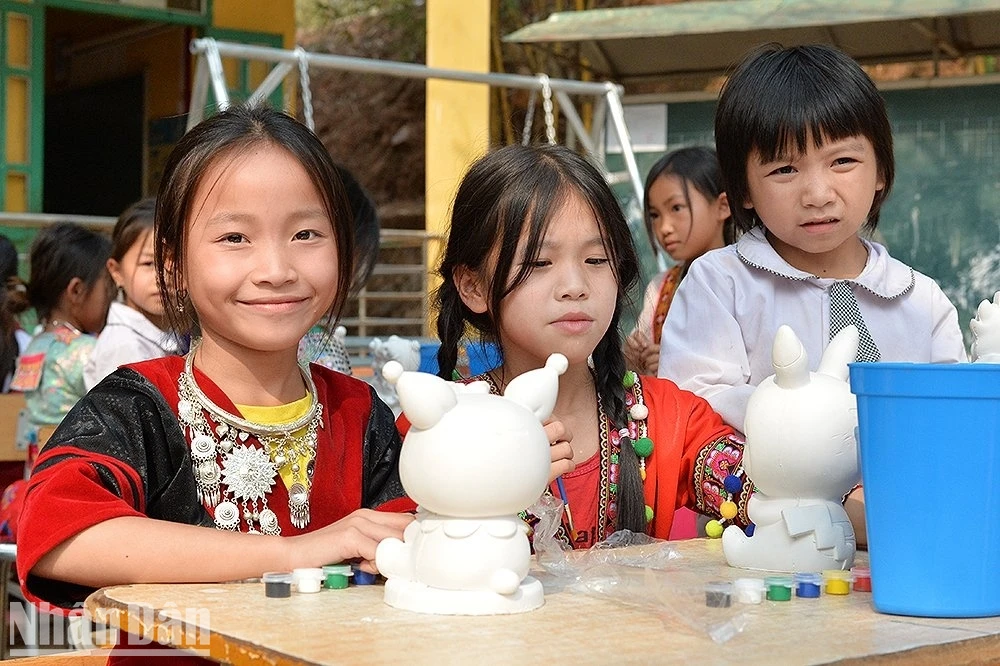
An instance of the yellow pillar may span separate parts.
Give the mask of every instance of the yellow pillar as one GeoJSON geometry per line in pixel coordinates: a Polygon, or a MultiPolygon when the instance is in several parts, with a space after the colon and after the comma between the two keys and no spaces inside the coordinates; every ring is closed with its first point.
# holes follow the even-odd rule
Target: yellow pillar
{"type": "MultiPolygon", "coordinates": [[[[489,139],[489,89],[488,85],[429,79],[426,86],[425,200],[426,230],[431,236],[440,235],[442,240],[429,242],[427,259],[429,272],[436,269],[443,251],[443,239],[447,232],[450,205],[461,178],[469,164],[487,151],[489,139]]],[[[484,73],[489,71],[490,39],[490,0],[428,0],[426,9],[427,43],[427,67],[465,70],[484,73]]],[[[437,288],[437,280],[428,280],[429,292],[437,288]]],[[[435,330],[430,320],[427,325],[429,335],[435,330]]]]}

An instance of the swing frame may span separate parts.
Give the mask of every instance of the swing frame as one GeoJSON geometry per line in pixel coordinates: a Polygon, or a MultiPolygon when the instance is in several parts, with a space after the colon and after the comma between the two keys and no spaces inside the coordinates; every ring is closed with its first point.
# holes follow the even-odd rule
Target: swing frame
{"type": "Polygon", "coordinates": [[[609,127],[615,134],[624,159],[625,172],[605,172],[608,184],[629,183],[638,204],[642,205],[643,187],[625,120],[622,101],[623,87],[611,82],[591,82],[535,76],[495,73],[482,73],[431,67],[410,63],[328,54],[311,53],[301,48],[291,50],[221,41],[210,38],[198,38],[191,41],[190,50],[197,59],[186,128],[191,128],[203,119],[211,89],[217,109],[223,110],[231,105],[222,63],[222,57],[227,57],[272,64],[272,68],[248,99],[250,103],[264,100],[278,88],[289,74],[297,67],[307,125],[312,128],[311,92],[309,88],[308,68],[314,67],[428,80],[435,79],[485,84],[494,87],[526,89],[535,92],[549,88],[559,104],[559,111],[567,122],[567,141],[571,146],[576,140],[599,165],[605,165],[605,127],[609,127]],[[593,129],[587,130],[571,98],[571,94],[594,97],[593,129]]]}

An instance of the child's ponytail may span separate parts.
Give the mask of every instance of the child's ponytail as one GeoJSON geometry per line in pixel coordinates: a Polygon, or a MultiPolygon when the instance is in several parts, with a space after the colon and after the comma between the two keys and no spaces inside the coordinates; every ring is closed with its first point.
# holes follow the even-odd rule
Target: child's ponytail
{"type": "Polygon", "coordinates": [[[436,300],[438,313],[437,322],[437,333],[440,344],[437,354],[438,364],[438,376],[450,381],[457,365],[459,344],[465,329],[466,322],[462,312],[464,306],[454,282],[450,279],[444,279],[436,294],[436,300]]]}
{"type": "MultiPolygon", "coordinates": [[[[626,363],[621,348],[620,334],[618,330],[618,315],[617,311],[609,330],[593,352],[594,369],[596,388],[609,423],[609,431],[616,431],[628,425],[629,417],[624,398],[623,378],[626,371],[626,363]]],[[[630,443],[623,442],[619,455],[618,506],[616,529],[628,529],[637,533],[644,533],[646,529],[645,501],[638,457],[630,443]]]]}

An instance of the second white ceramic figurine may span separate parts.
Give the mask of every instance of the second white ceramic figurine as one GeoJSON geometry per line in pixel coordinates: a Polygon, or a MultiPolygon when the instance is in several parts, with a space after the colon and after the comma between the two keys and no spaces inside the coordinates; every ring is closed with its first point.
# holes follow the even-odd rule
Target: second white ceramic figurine
{"type": "Polygon", "coordinates": [[[777,332],[771,353],[776,374],[760,383],[747,405],[743,467],[757,490],[748,502],[747,513],[755,527],[750,538],[737,526],[727,527],[723,534],[723,550],[728,563],[733,567],[788,572],[816,572],[829,569],[850,569],[857,549],[853,527],[842,505],[843,498],[861,480],[857,436],[857,402],[848,385],[848,363],[855,359],[859,338],[857,329],[851,324],[831,339],[816,372],[810,372],[804,348],[791,328],[783,325],[777,332]]]}
{"type": "Polygon", "coordinates": [[[485,381],[465,385],[449,382],[428,373],[405,372],[397,362],[387,362],[382,372],[395,387],[403,412],[412,425],[404,440],[399,465],[401,481],[408,495],[419,504],[416,519],[405,529],[403,541],[392,538],[381,541],[376,552],[376,566],[387,579],[383,600],[391,606],[424,613],[470,615],[505,614],[534,610],[545,602],[541,582],[528,576],[530,555],[527,527],[517,514],[533,503],[543,494],[549,479],[550,462],[549,443],[542,424],[550,416],[557,397],[559,376],[567,369],[567,359],[559,353],[551,355],[543,368],[524,373],[509,382],[503,396],[491,395],[485,381]]]}

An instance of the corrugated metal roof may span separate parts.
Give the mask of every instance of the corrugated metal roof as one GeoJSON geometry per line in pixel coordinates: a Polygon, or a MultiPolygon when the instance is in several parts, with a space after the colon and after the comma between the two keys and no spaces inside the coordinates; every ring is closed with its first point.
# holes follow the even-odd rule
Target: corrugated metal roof
{"type": "Polygon", "coordinates": [[[937,50],[941,58],[1000,53],[1000,0],[709,0],[627,8],[553,13],[547,20],[528,25],[505,37],[505,41],[536,44],[578,42],[596,69],[621,82],[670,74],[710,74],[723,72],[750,48],[772,40],[787,45],[822,43],[834,44],[862,63],[872,63],[931,59],[937,50]]]}

